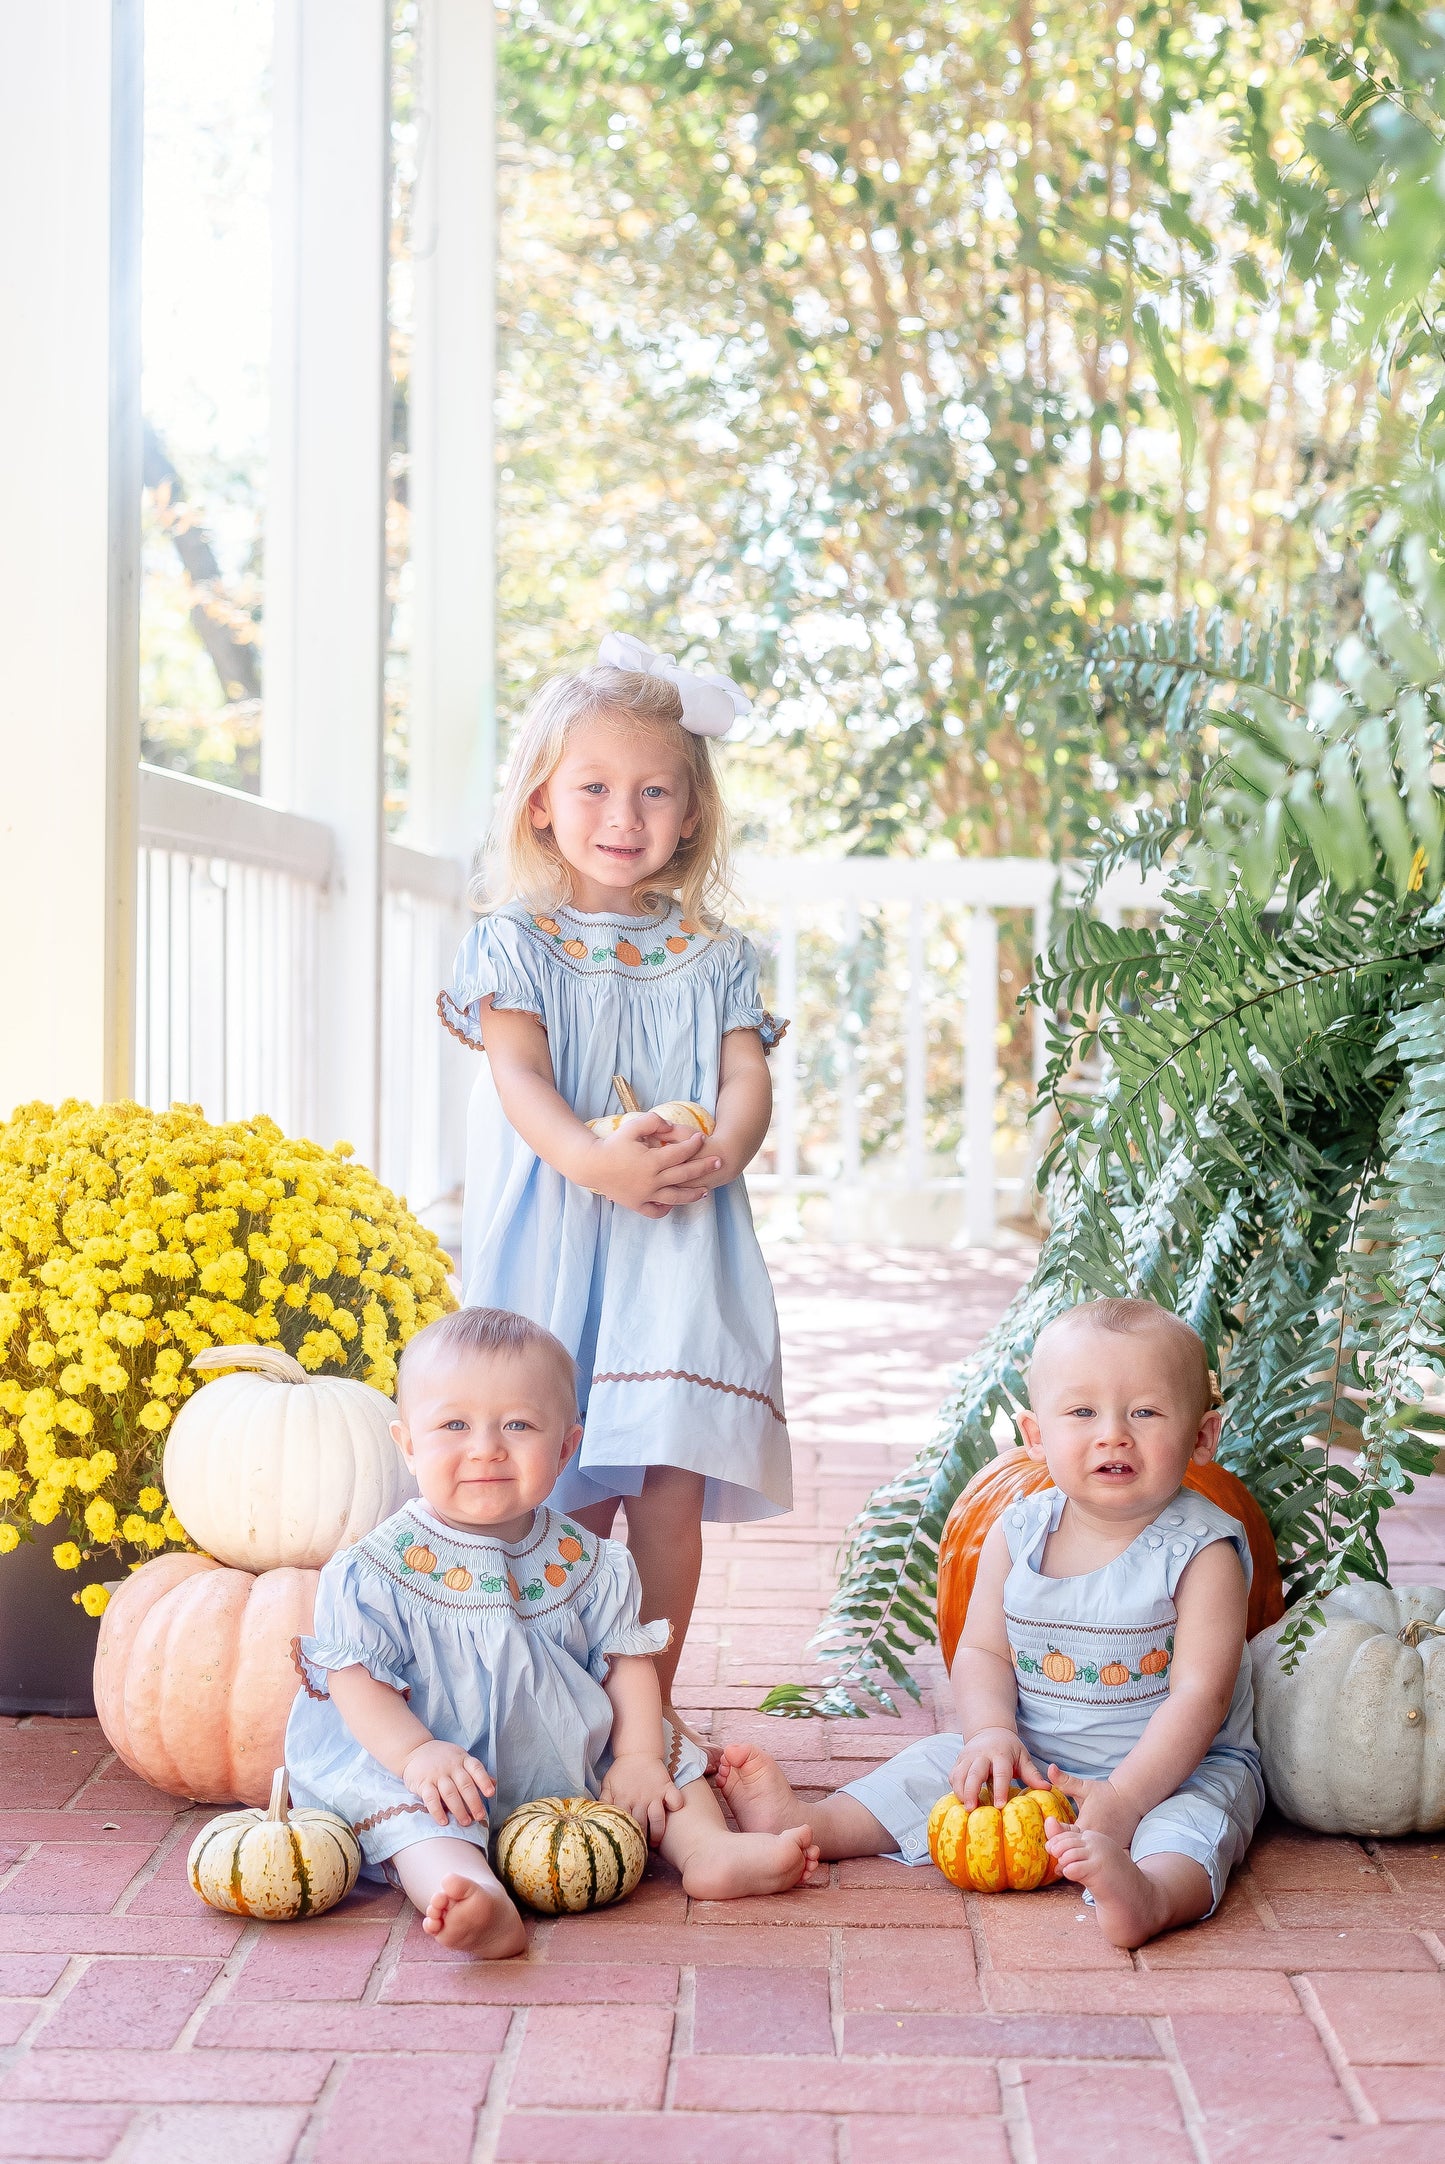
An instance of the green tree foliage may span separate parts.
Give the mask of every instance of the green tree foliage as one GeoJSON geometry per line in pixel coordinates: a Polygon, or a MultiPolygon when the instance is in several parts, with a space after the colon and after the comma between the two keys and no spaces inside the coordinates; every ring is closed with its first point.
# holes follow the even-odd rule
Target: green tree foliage
{"type": "Polygon", "coordinates": [[[1295,159],[1327,93],[1328,58],[1301,43],[1348,20],[1338,6],[1168,5],[1112,0],[1093,10],[1008,0],[866,0],[788,7],[757,1],[511,0],[503,32],[502,705],[619,618],[670,646],[720,647],[760,695],[749,805],[791,818],[799,840],[843,833],[854,847],[1050,853],[1091,836],[1119,803],[1165,806],[1176,794],[1176,751],[1144,705],[1017,697],[1017,671],[1077,652],[1090,626],[1198,603],[1332,607],[1351,561],[1312,532],[1309,515],[1340,481],[1391,450],[1369,367],[1320,378],[1321,305],[1308,275],[1279,276],[1286,231],[1263,207],[1259,171],[1295,159]]]}
{"type": "MultiPolygon", "coordinates": [[[[1132,854],[1171,865],[1166,909],[1154,928],[1112,928],[1081,912],[1066,926],[1039,994],[1056,1020],[1046,1090],[1058,1121],[1044,1165],[1053,1221],[1034,1278],[961,1377],[936,1444],[872,1498],[857,1524],[822,1643],[837,1659],[829,1688],[774,1692],[775,1711],[845,1713],[910,1681],[906,1656],[930,1635],[938,1542],[950,1505],[1024,1399],[1028,1357],[1042,1323],[1083,1296],[1126,1293],[1158,1299],[1198,1327],[1222,1373],[1229,1412],[1222,1455],[1259,1497],[1274,1527],[1291,1596],[1316,1598],[1349,1576],[1384,1577],[1380,1514],[1432,1464],[1442,1419],[1425,1405],[1445,1373],[1445,895],[1442,879],[1445,635],[1438,449],[1442,351],[1434,329],[1443,233],[1434,177],[1445,137],[1445,22],[1391,7],[1368,21],[1368,39],[1323,55],[1348,96],[1335,124],[1312,131],[1309,164],[1286,170],[1256,141],[1255,198],[1319,300],[1342,369],[1368,356],[1408,379],[1415,449],[1393,490],[1377,494],[1358,622],[1331,651],[1287,623],[1241,631],[1193,619],[1095,636],[1063,694],[1095,705],[1144,706],[1201,765],[1187,802],[1105,842],[1099,864],[1132,854]]],[[[1057,687],[1070,669],[1051,659],[1041,670],[1057,687]]]]}

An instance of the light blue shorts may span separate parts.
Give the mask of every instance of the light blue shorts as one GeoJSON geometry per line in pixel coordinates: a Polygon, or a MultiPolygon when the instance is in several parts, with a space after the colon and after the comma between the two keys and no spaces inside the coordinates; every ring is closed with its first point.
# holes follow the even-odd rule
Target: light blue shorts
{"type": "MultiPolygon", "coordinates": [[[[1142,1817],[1130,1845],[1134,1861],[1161,1854],[1181,1854],[1198,1862],[1209,1874],[1213,1896],[1210,1914],[1221,1899],[1230,1872],[1244,1856],[1264,1806],[1264,1787],[1257,1769],[1243,1756],[1221,1752],[1209,1754],[1174,1793],[1142,1817]]],[[[897,1859],[912,1865],[928,1862],[927,1821],[935,1802],[948,1790],[953,1769],[963,1748],[963,1738],[956,1733],[922,1738],[839,1792],[856,1798],[895,1839],[897,1859]]]]}

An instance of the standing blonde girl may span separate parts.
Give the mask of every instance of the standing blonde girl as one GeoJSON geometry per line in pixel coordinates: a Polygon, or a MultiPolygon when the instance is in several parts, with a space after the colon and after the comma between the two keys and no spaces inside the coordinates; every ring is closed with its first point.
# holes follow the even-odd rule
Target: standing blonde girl
{"type": "Polygon", "coordinates": [[[772,1095],[764,1054],[783,1032],[760,1004],[756,952],[718,917],[727,857],[727,820],[707,740],[724,734],[748,702],[728,679],[683,670],[630,637],[610,634],[594,667],[550,681],[532,702],[519,733],[493,831],[488,888],[496,899],[464,941],[440,1012],[449,1029],[488,1056],[471,1104],[463,1241],[465,1302],[522,1313],[558,1336],[577,1361],[584,1440],[550,1500],[604,1538],[625,1499],[630,1547],[642,1582],[642,1619],[670,1618],[673,1640],[657,1661],[665,1708],[673,1722],[672,1684],[700,1578],[703,1518],[738,1522],[791,1508],[791,1461],[783,1408],[776,1308],[741,1176],[766,1136],[772,1095]],[[618,1110],[618,1075],[643,1107],[694,1100],[716,1116],[712,1134],[685,1133],[644,1109],[600,1136],[586,1122],[618,1110]]]}

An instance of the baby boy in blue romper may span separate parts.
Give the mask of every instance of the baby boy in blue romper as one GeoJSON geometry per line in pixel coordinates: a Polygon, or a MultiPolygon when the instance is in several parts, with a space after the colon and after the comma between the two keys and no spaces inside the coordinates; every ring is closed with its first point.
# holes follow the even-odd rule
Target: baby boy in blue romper
{"type": "MultiPolygon", "coordinates": [[[[925,1738],[806,1812],[823,1857],[877,1855],[926,1862],[928,1812],[949,1786],[971,1808],[985,1783],[1000,1797],[1014,1778],[1031,1787],[1057,1786],[1079,1806],[1076,1824],[1048,1820],[1048,1846],[1064,1876],[1083,1886],[1110,1941],[1128,1948],[1213,1912],[1263,1810],[1264,1790],[1253,1733],[1251,1669],[1245,1642],[1250,1555],[1240,1523],[1181,1484],[1188,1464],[1213,1458],[1221,1429],[1202,1340],[1180,1319],[1149,1301],[1111,1299],[1079,1304],[1041,1331],[1030,1368],[1031,1409],[1018,1416],[1026,1454],[1045,1461],[1054,1486],[1011,1502],[987,1535],[951,1677],[962,1731],[925,1738]]],[[[764,1831],[795,1824],[802,1810],[775,1760],[752,1745],[727,1746],[719,1780],[740,1827],[764,1831]]]]}

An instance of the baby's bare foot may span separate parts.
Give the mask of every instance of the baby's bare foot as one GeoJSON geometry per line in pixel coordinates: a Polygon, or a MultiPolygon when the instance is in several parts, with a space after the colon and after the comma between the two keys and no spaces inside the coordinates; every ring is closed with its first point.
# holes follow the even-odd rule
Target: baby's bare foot
{"type": "Polygon", "coordinates": [[[505,1959],[526,1951],[526,1933],[520,1916],[499,1883],[488,1884],[459,1875],[445,1877],[423,1916],[423,1931],[439,1939],[443,1945],[488,1959],[505,1959]]]}
{"type": "Polygon", "coordinates": [[[1140,1946],[1167,1928],[1172,1919],[1162,1888],[1136,1865],[1127,1849],[1108,1835],[1073,1825],[1063,1829],[1052,1818],[1045,1823],[1052,1830],[1048,1845],[1064,1876],[1090,1892],[1103,1934],[1112,1944],[1126,1949],[1140,1946]]]}
{"type": "Polygon", "coordinates": [[[797,1822],[802,1808],[779,1764],[767,1751],[753,1744],[727,1744],[723,1749],[716,1782],[739,1827],[746,1832],[779,1833],[797,1822]]]}
{"type": "Polygon", "coordinates": [[[682,1870],[683,1888],[692,1899],[723,1900],[782,1892],[802,1882],[819,1865],[820,1853],[807,1824],[772,1833],[723,1833],[690,1856],[682,1870]]]}

